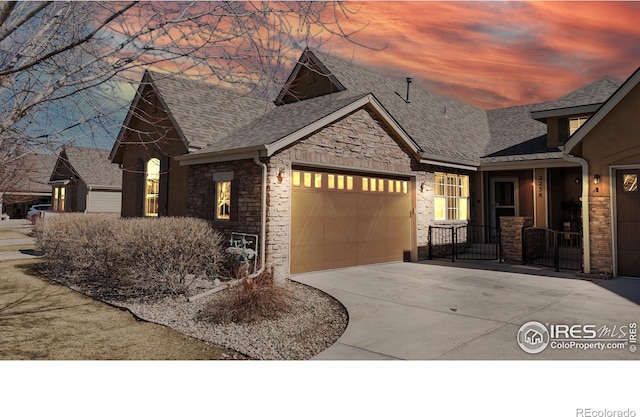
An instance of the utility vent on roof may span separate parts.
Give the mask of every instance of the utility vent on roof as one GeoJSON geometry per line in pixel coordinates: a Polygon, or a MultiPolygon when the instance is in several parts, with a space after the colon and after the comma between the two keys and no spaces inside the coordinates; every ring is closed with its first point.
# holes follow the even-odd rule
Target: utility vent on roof
{"type": "Polygon", "coordinates": [[[406,98],[403,98],[401,94],[397,92],[395,92],[404,102],[408,104],[411,102],[410,99],[410,85],[412,81],[412,79],[411,77],[407,77],[406,80],[407,85],[406,90],[406,98]]]}

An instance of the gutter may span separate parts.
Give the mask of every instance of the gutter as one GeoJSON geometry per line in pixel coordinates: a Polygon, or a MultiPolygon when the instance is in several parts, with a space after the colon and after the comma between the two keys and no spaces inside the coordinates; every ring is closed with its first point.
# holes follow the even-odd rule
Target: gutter
{"type": "Polygon", "coordinates": [[[590,240],[589,217],[589,185],[590,187],[589,176],[588,163],[585,159],[564,153],[563,150],[563,159],[568,162],[579,163],[582,167],[582,193],[581,198],[582,202],[581,206],[582,214],[583,248],[583,252],[584,274],[590,274],[590,240]]]}

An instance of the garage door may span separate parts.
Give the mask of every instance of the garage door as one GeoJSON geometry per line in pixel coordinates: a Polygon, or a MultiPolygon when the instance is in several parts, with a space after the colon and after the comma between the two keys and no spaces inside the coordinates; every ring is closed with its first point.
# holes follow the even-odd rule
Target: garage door
{"type": "Polygon", "coordinates": [[[640,277],[640,215],[640,192],[638,188],[638,178],[640,178],[640,169],[632,170],[621,169],[616,171],[616,196],[618,271],[618,275],[640,277]]]}
{"type": "Polygon", "coordinates": [[[292,175],[292,212],[291,231],[292,237],[291,272],[296,273],[368,264],[403,260],[404,253],[410,251],[411,243],[411,192],[409,179],[302,170],[293,170],[292,175]]]}

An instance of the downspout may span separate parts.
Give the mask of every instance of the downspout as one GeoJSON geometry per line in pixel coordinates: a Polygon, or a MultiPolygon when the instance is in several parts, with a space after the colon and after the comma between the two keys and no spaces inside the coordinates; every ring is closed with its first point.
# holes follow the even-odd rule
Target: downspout
{"type": "Polygon", "coordinates": [[[571,155],[565,154],[563,149],[563,159],[568,162],[579,163],[582,167],[582,194],[581,198],[582,222],[583,244],[583,252],[584,274],[590,274],[590,241],[589,218],[589,186],[590,188],[588,163],[585,159],[571,155]]]}
{"type": "Polygon", "coordinates": [[[267,206],[267,179],[268,173],[267,164],[259,160],[259,151],[256,151],[254,157],[254,161],[257,165],[262,167],[262,185],[261,208],[261,219],[260,248],[260,268],[255,272],[248,277],[253,278],[264,272],[266,263],[266,228],[267,206]]]}
{"type": "MultiPolygon", "coordinates": [[[[268,172],[266,164],[260,161],[259,156],[259,151],[256,151],[254,158],[254,162],[258,165],[262,167],[262,185],[261,208],[261,214],[260,253],[260,268],[256,271],[245,278],[255,278],[264,272],[266,264],[266,221],[267,207],[266,203],[267,197],[267,178],[268,172]]],[[[188,298],[188,301],[191,302],[198,299],[238,285],[242,282],[242,278],[230,282],[227,284],[219,286],[188,298]]]]}

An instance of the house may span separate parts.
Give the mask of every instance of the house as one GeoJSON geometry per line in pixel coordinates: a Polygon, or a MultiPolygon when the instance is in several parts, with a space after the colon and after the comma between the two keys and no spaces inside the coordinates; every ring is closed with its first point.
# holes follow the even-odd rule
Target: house
{"type": "Polygon", "coordinates": [[[0,213],[7,213],[12,219],[25,218],[26,212],[31,205],[46,203],[51,203],[52,195],[51,188],[48,184],[49,178],[57,160],[56,154],[27,153],[11,162],[2,173],[2,180],[0,180],[0,213]]]}
{"type": "MultiPolygon", "coordinates": [[[[579,234],[594,208],[580,205],[591,191],[593,171],[583,153],[586,143],[600,143],[604,139],[589,130],[596,120],[614,116],[598,116],[625,87],[605,78],[550,102],[485,111],[415,86],[411,79],[401,80],[382,75],[347,61],[306,49],[274,102],[258,99],[185,79],[146,72],[110,157],[124,168],[122,216],[186,215],[210,219],[212,226],[229,236],[233,231],[261,236],[262,259],[279,279],[296,273],[381,262],[424,259],[428,254],[431,227],[486,226],[490,231],[482,238],[490,242],[502,228],[529,225],[579,234]]],[[[584,247],[585,272],[618,273],[612,260],[621,254],[614,244],[608,254],[601,244],[593,246],[586,231],[584,247]]],[[[639,138],[631,136],[620,145],[640,149],[639,138]]],[[[518,243],[517,236],[502,232],[502,239],[518,243]]],[[[615,161],[613,167],[632,165],[633,160],[615,161]]],[[[640,276],[640,271],[623,270],[625,274],[640,276]]],[[[600,182],[610,178],[599,171],[600,182]]]]}
{"type": "Polygon", "coordinates": [[[111,213],[120,213],[121,203],[122,175],[120,168],[109,161],[109,150],[84,147],[66,146],[60,152],[54,168],[50,173],[49,184],[53,194],[52,207],[54,211],[65,212],[111,213]]]}

